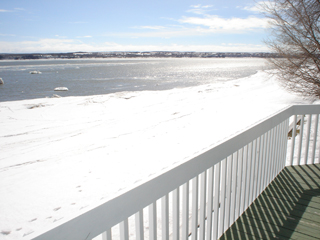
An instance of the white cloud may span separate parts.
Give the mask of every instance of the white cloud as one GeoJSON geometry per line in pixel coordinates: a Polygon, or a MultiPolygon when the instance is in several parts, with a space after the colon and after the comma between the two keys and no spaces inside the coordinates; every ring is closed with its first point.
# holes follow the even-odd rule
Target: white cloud
{"type": "Polygon", "coordinates": [[[186,11],[192,13],[196,14],[203,15],[210,11],[210,7],[211,8],[214,6],[212,5],[204,5],[204,6],[200,4],[196,5],[192,5],[190,7],[192,8],[186,11]]]}
{"type": "Polygon", "coordinates": [[[11,34],[1,34],[0,32],[0,36],[7,37],[13,37],[17,35],[11,34]]]}
{"type": "Polygon", "coordinates": [[[262,13],[263,11],[263,7],[260,6],[265,6],[273,8],[275,6],[273,1],[268,1],[268,0],[266,1],[260,1],[255,3],[255,5],[248,6],[241,8],[244,10],[250,11],[256,13],[262,13]]]}
{"type": "Polygon", "coordinates": [[[0,9],[0,12],[13,12],[10,10],[0,9]]]}
{"type": "Polygon", "coordinates": [[[60,38],[66,39],[68,37],[65,36],[55,35],[55,37],[60,38]]]}
{"type": "Polygon", "coordinates": [[[75,38],[92,38],[92,36],[88,35],[84,36],[78,36],[75,38]]]}
{"type": "Polygon", "coordinates": [[[111,42],[107,42],[99,44],[86,44],[80,41],[71,39],[41,39],[37,41],[8,42],[4,41],[0,42],[0,52],[5,53],[39,53],[62,52],[69,52],[86,51],[90,52],[123,51],[191,51],[206,52],[204,51],[213,52],[255,52],[268,51],[267,47],[263,45],[243,44],[200,45],[185,45],[181,44],[159,45],[140,45],[120,44],[111,42]]]}
{"type": "Polygon", "coordinates": [[[235,33],[238,31],[251,31],[257,29],[262,29],[268,27],[268,19],[264,18],[259,18],[251,16],[247,18],[222,18],[218,16],[214,15],[207,15],[203,17],[184,17],[179,20],[180,23],[185,24],[189,24],[203,26],[209,28],[211,32],[228,32],[235,33]]]}

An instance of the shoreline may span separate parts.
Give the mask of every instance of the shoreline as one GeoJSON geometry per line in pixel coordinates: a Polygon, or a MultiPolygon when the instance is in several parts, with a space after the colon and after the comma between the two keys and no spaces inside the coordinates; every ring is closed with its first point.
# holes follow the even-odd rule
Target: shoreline
{"type": "Polygon", "coordinates": [[[0,126],[2,130],[0,136],[0,144],[2,151],[0,158],[0,195],[5,197],[0,199],[0,231],[10,231],[9,235],[0,235],[0,239],[23,239],[24,236],[50,226],[60,220],[75,216],[88,209],[109,199],[130,187],[186,161],[191,157],[218,142],[291,104],[303,104],[309,102],[282,90],[274,78],[262,71],[254,76],[231,81],[186,88],[156,91],[127,92],[81,97],[48,98],[6,102],[0,102],[0,126]]]}

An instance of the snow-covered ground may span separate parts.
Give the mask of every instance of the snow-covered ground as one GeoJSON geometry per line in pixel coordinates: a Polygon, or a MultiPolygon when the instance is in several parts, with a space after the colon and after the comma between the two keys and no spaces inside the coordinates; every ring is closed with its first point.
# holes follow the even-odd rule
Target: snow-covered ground
{"type": "Polygon", "coordinates": [[[0,103],[0,239],[27,239],[31,234],[49,226],[53,223],[79,214],[93,206],[106,201],[121,191],[150,177],[154,174],[187,160],[196,153],[272,114],[291,104],[306,104],[311,103],[281,89],[273,77],[264,72],[259,72],[250,77],[227,82],[195,87],[162,91],[125,92],[113,94],[82,97],[50,98],[0,103]]]}

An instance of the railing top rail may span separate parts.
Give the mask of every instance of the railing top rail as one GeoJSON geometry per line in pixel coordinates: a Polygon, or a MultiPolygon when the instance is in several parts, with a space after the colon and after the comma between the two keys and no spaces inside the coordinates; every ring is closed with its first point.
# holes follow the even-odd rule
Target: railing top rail
{"type": "Polygon", "coordinates": [[[204,151],[191,159],[144,183],[107,202],[95,207],[79,216],[55,226],[49,230],[45,231],[41,234],[38,233],[33,239],[90,239],[98,235],[137,212],[188,181],[227,157],[267,132],[293,115],[308,114],[320,114],[320,105],[294,105],[286,108],[265,119],[245,130],[204,151]]]}

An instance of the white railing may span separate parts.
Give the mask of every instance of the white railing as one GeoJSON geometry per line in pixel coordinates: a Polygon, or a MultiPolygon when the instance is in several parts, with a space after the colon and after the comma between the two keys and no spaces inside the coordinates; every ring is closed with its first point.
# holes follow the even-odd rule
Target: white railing
{"type": "Polygon", "coordinates": [[[233,137],[180,165],[133,189],[79,216],[35,237],[36,240],[65,239],[91,239],[99,235],[103,239],[164,239],[218,239],[235,221],[286,165],[311,164],[319,161],[320,140],[318,136],[318,123],[320,111],[320,105],[301,105],[289,107],[233,137]],[[300,125],[295,124],[299,118],[300,125]],[[293,136],[288,137],[288,131],[293,136]]]}

